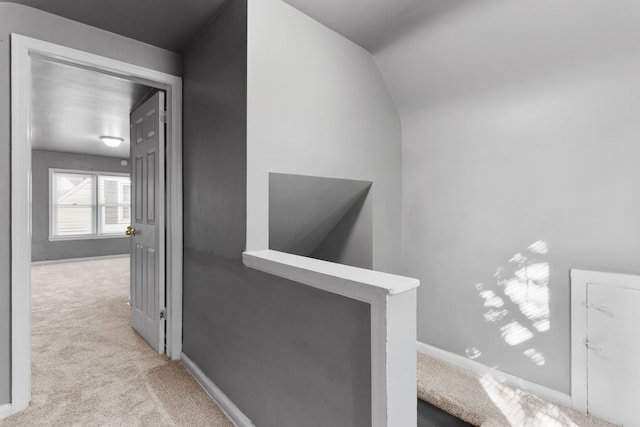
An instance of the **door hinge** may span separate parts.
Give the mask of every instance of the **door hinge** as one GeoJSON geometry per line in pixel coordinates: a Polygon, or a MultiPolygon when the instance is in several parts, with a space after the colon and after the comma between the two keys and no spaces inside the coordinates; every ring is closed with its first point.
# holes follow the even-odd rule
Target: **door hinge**
{"type": "Polygon", "coordinates": [[[161,111],[160,114],[160,121],[163,123],[167,123],[167,111],[161,111]]]}
{"type": "Polygon", "coordinates": [[[593,351],[600,352],[602,351],[602,348],[595,346],[592,342],[585,338],[584,343],[587,348],[588,349],[593,351]]]}
{"type": "Polygon", "coordinates": [[[583,307],[584,306],[588,309],[593,309],[602,313],[607,316],[612,318],[614,317],[614,313],[606,306],[593,303],[582,302],[583,307]]]}
{"type": "Polygon", "coordinates": [[[160,320],[166,320],[167,316],[167,313],[166,308],[165,308],[160,311],[160,320]]]}

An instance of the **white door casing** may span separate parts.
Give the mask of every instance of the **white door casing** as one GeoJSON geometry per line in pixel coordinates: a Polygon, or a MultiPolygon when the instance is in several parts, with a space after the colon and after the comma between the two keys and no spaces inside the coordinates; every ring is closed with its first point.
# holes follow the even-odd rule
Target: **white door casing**
{"type": "Polygon", "coordinates": [[[130,235],[131,243],[131,326],[159,353],[164,353],[165,345],[165,322],[164,318],[165,300],[164,259],[164,217],[164,152],[165,130],[161,117],[164,110],[164,92],[158,92],[132,112],[130,118],[130,150],[132,193],[132,212],[131,219],[133,231],[130,235]]]}
{"type": "Polygon", "coordinates": [[[631,426],[640,426],[640,416],[637,405],[640,400],[640,371],[637,363],[640,352],[639,326],[640,322],[640,289],[633,289],[609,285],[587,284],[587,339],[589,343],[587,358],[588,412],[618,425],[631,426]]]}
{"type": "Polygon", "coordinates": [[[182,341],[182,123],[182,78],[113,59],[17,34],[11,34],[11,230],[11,403],[6,407],[0,408],[0,418],[16,413],[27,408],[31,397],[31,289],[31,142],[29,138],[31,83],[31,57],[36,56],[113,75],[165,91],[167,100],[166,183],[166,262],[167,304],[167,356],[174,360],[180,360],[182,341]]]}
{"type": "Polygon", "coordinates": [[[640,419],[636,406],[640,399],[640,372],[637,368],[637,356],[640,352],[640,342],[637,338],[640,321],[640,276],[575,270],[571,270],[572,310],[572,404],[574,408],[597,416],[619,425],[640,425],[640,419]]]}

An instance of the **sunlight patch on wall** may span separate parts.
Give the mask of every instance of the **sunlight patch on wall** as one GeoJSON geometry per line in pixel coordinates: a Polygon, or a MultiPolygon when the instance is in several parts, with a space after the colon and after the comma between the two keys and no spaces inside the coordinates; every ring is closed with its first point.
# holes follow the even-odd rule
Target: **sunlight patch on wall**
{"type": "Polygon", "coordinates": [[[515,346],[532,338],[533,334],[529,329],[523,326],[516,321],[512,321],[512,322],[500,328],[501,334],[506,343],[512,346],[515,346]]]}
{"type": "Polygon", "coordinates": [[[466,357],[472,360],[476,359],[482,355],[481,351],[475,347],[467,347],[465,351],[465,353],[466,357]]]}
{"type": "Polygon", "coordinates": [[[487,311],[483,316],[486,322],[491,323],[497,323],[509,314],[509,310],[492,310],[494,309],[487,311]]]}
{"type": "Polygon", "coordinates": [[[542,241],[537,241],[528,247],[528,254],[516,253],[510,260],[507,268],[499,267],[495,275],[498,286],[502,287],[506,296],[519,307],[520,312],[532,322],[532,326],[539,332],[550,330],[549,309],[549,263],[537,261],[539,257],[548,254],[547,244],[542,241]]]}
{"type": "Polygon", "coordinates": [[[544,356],[539,352],[533,348],[524,351],[523,354],[528,358],[534,363],[539,366],[544,366],[546,361],[544,356]]]}
{"type": "MultiPolygon", "coordinates": [[[[536,335],[550,330],[551,326],[550,317],[549,294],[550,267],[546,259],[549,249],[548,244],[544,241],[538,240],[527,247],[525,251],[515,253],[504,266],[499,266],[494,275],[496,281],[495,285],[486,286],[482,283],[476,283],[475,287],[480,297],[483,301],[484,312],[483,317],[486,323],[495,325],[505,343],[512,347],[516,347],[535,339],[536,335]]],[[[537,366],[544,366],[546,361],[544,355],[529,344],[525,349],[520,349],[521,354],[537,366]]],[[[468,348],[466,352],[467,358],[476,359],[482,354],[480,350],[472,351],[468,348]]]]}
{"type": "Polygon", "coordinates": [[[484,307],[502,307],[504,304],[504,300],[495,294],[493,291],[489,290],[485,290],[480,292],[480,296],[485,299],[484,307]]]}

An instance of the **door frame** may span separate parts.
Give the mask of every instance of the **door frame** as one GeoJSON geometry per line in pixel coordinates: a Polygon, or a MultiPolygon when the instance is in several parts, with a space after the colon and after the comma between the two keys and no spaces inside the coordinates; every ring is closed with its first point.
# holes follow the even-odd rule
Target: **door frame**
{"type": "Polygon", "coordinates": [[[11,34],[11,231],[11,404],[10,413],[15,413],[27,408],[31,399],[31,155],[30,126],[31,74],[30,57],[38,57],[107,74],[166,91],[167,114],[165,187],[166,265],[166,304],[167,308],[166,351],[169,358],[179,361],[182,347],[182,268],[183,246],[182,223],[182,78],[136,65],[17,34],[11,34]]]}

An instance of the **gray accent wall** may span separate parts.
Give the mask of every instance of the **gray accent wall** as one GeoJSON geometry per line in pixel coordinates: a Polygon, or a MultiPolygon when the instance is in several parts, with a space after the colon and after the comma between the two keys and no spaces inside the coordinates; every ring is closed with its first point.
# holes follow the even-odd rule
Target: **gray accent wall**
{"type": "Polygon", "coordinates": [[[367,181],[361,181],[298,175],[270,173],[269,178],[269,248],[280,251],[368,269],[372,269],[372,207],[370,191],[372,183],[367,181]]]}
{"type": "Polygon", "coordinates": [[[122,166],[119,158],[85,155],[39,150],[33,150],[32,155],[32,261],[41,261],[125,254],[130,252],[130,241],[127,237],[55,241],[49,241],[49,199],[50,195],[49,168],[121,173],[130,173],[130,165],[122,166]]]}
{"type": "Polygon", "coordinates": [[[231,0],[184,53],[184,296],[183,351],[258,426],[350,426],[362,427],[370,425],[370,313],[369,305],[246,268],[241,259],[246,237],[247,103],[247,8],[246,0],[231,0]]]}
{"type": "Polygon", "coordinates": [[[376,55],[399,109],[403,123],[403,178],[404,274],[421,280],[418,292],[418,339],[563,393],[570,393],[570,268],[640,274],[640,173],[639,80],[640,3],[632,1],[609,3],[591,0],[545,1],[528,2],[467,1],[436,20],[430,21],[376,55]]]}
{"type": "Polygon", "coordinates": [[[11,355],[10,332],[10,250],[11,246],[10,235],[10,181],[11,172],[10,165],[10,33],[16,33],[94,53],[177,75],[181,75],[181,59],[180,55],[85,25],[81,24],[27,7],[9,3],[0,2],[0,198],[3,202],[0,208],[0,235],[4,236],[0,242],[0,405],[10,403],[10,359],[11,355]]]}
{"type": "Polygon", "coordinates": [[[363,192],[348,211],[310,255],[310,257],[362,268],[373,269],[373,246],[372,225],[373,221],[372,212],[372,196],[369,190],[363,192]]]}

